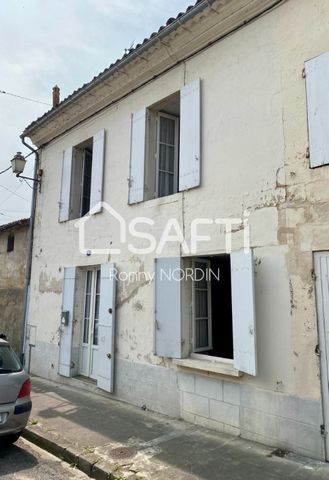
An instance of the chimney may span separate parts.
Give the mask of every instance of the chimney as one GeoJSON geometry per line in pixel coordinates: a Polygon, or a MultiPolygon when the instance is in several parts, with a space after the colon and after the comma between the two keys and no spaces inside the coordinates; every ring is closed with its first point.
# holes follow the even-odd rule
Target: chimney
{"type": "Polygon", "coordinates": [[[53,100],[52,103],[53,108],[59,107],[58,106],[60,102],[60,89],[56,84],[53,88],[52,97],[53,100]]]}

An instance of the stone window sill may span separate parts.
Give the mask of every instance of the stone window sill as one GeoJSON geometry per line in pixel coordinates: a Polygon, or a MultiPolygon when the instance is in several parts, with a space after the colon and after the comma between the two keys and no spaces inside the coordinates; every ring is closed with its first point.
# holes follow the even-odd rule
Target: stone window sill
{"type": "Polygon", "coordinates": [[[197,356],[184,359],[176,359],[172,362],[179,368],[193,370],[197,373],[208,375],[225,375],[233,377],[241,377],[244,373],[234,368],[232,360],[222,359],[213,359],[207,358],[201,359],[197,356]]]}

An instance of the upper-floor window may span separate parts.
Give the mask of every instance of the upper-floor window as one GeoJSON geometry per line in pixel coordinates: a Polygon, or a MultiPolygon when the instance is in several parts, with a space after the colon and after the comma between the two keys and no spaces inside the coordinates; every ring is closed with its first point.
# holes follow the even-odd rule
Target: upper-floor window
{"type": "Polygon", "coordinates": [[[63,159],[59,217],[60,222],[81,217],[93,209],[94,214],[101,209],[100,202],[102,201],[104,152],[105,142],[105,131],[102,130],[91,138],[79,144],[65,150],[63,159]],[[96,211],[95,206],[98,206],[96,211]]]}
{"type": "Polygon", "coordinates": [[[201,112],[201,85],[199,79],[183,87],[180,91],[164,99],[133,114],[132,121],[130,167],[129,186],[129,203],[131,204],[154,198],[162,197],[199,186],[201,173],[201,126],[200,122],[201,112]]]}
{"type": "Polygon", "coordinates": [[[15,236],[13,234],[9,234],[7,238],[7,251],[8,253],[14,251],[15,236]]]}

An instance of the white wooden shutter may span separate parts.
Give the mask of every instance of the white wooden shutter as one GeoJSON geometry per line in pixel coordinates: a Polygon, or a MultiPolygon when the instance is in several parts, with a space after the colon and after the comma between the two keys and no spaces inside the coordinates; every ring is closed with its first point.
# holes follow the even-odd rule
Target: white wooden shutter
{"type": "Polygon", "coordinates": [[[145,160],[146,134],[146,110],[145,108],[132,115],[131,134],[130,170],[129,179],[129,204],[141,202],[144,200],[144,182],[145,160]]]}
{"type": "Polygon", "coordinates": [[[181,258],[160,258],[155,260],[155,355],[171,358],[182,358],[182,333],[181,310],[181,281],[178,280],[181,267],[181,258]]]}
{"type": "Polygon", "coordinates": [[[180,147],[179,170],[179,191],[189,189],[200,185],[201,175],[201,83],[199,78],[185,86],[181,89],[180,112],[180,147]]]}
{"type": "Polygon", "coordinates": [[[90,199],[90,210],[98,204],[97,210],[95,209],[92,213],[96,213],[101,211],[101,207],[99,204],[103,199],[103,174],[104,166],[105,144],[105,130],[103,129],[95,134],[93,138],[92,168],[91,184],[90,199]]]}
{"type": "Polygon", "coordinates": [[[70,212],[70,204],[71,182],[72,170],[73,148],[71,147],[65,150],[64,150],[62,166],[62,171],[61,188],[59,208],[59,222],[63,222],[69,220],[70,212]]]}
{"type": "Polygon", "coordinates": [[[68,312],[68,321],[66,326],[61,315],[59,353],[59,374],[66,377],[70,377],[71,375],[72,347],[74,312],[75,291],[76,281],[76,268],[74,267],[64,268],[64,277],[62,297],[62,312],[68,312]]]}
{"type": "Polygon", "coordinates": [[[114,346],[115,320],[115,293],[116,289],[115,272],[115,265],[110,263],[101,265],[100,301],[99,324],[98,337],[99,341],[98,345],[97,362],[98,367],[97,384],[98,387],[109,392],[113,392],[114,368],[114,355],[115,351],[114,346]]]}
{"type": "Polygon", "coordinates": [[[310,166],[313,168],[329,163],[329,51],[305,63],[306,78],[307,98],[308,121],[309,133],[310,161],[310,166]]]}
{"type": "Polygon", "coordinates": [[[257,372],[256,343],[255,301],[254,278],[254,265],[252,252],[248,253],[244,253],[244,251],[240,251],[231,253],[231,274],[232,296],[233,332],[234,356],[234,367],[239,370],[255,376],[257,372]]]}

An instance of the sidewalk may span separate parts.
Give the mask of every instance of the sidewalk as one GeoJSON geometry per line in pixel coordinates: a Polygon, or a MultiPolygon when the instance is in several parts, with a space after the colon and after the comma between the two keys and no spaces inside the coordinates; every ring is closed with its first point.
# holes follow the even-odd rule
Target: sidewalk
{"type": "Polygon", "coordinates": [[[329,464],[287,453],[283,458],[272,453],[273,449],[240,439],[211,431],[133,407],[123,403],[71,387],[61,385],[37,378],[33,378],[33,408],[29,425],[24,434],[26,438],[62,458],[95,478],[125,479],[136,480],[146,479],[159,480],[194,480],[198,479],[215,480],[279,480],[283,479],[306,480],[329,480],[329,464]]]}

